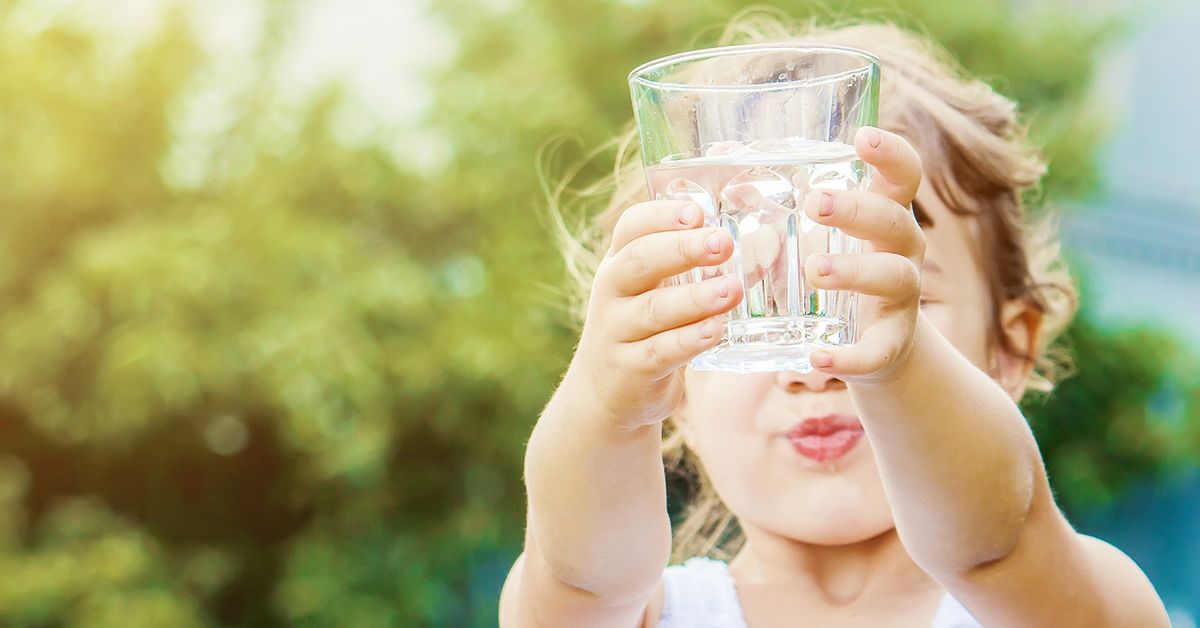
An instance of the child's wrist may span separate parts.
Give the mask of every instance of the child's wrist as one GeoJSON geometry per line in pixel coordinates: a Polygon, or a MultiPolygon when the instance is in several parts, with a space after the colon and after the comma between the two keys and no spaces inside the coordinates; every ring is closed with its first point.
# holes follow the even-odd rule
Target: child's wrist
{"type": "Polygon", "coordinates": [[[624,437],[639,433],[652,426],[638,422],[627,412],[622,412],[618,404],[606,402],[605,395],[597,387],[598,378],[588,373],[587,368],[574,364],[569,367],[552,402],[559,406],[558,410],[599,430],[605,432],[607,436],[624,437]]]}

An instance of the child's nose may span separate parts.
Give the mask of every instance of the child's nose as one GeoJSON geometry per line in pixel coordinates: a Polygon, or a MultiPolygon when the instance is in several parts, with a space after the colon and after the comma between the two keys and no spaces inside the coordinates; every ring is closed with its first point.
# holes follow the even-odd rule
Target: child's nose
{"type": "Polygon", "coordinates": [[[841,389],[845,387],[844,382],[837,377],[815,370],[809,373],[802,373],[794,371],[782,371],[777,374],[777,384],[789,392],[799,392],[804,389],[814,392],[820,392],[829,389],[841,389]]]}

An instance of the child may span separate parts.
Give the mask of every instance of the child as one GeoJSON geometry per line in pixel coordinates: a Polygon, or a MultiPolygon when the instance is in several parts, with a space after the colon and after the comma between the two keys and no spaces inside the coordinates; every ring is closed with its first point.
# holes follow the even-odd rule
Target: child
{"type": "Polygon", "coordinates": [[[980,82],[962,77],[944,53],[890,25],[863,25],[790,34],[777,27],[751,32],[751,39],[835,44],[867,50],[881,58],[880,129],[861,129],[854,147],[875,172],[871,192],[813,192],[802,205],[809,218],[867,240],[874,252],[810,257],[804,268],[814,286],[862,292],[861,339],[852,346],[813,353],[813,373],[729,374],[686,370],[688,361],[720,340],[718,317],[742,299],[738,282],[720,277],[681,287],[662,280],[693,267],[717,265],[733,253],[728,234],[703,226],[700,208],[680,201],[647,201],[636,159],[619,159],[618,194],[597,223],[604,241],[597,249],[585,321],[575,357],[530,437],[525,464],[529,506],[525,551],[512,568],[500,601],[502,626],[638,627],[833,626],[1167,626],[1166,613],[1150,583],[1129,557],[1101,541],[1076,533],[1054,503],[1036,443],[1016,403],[1030,385],[1048,389],[1047,347],[1072,315],[1075,298],[1051,240],[1024,232],[1020,193],[1037,183],[1044,169],[1017,122],[1014,105],[980,82]],[[666,503],[664,459],[699,483],[673,540],[666,503]],[[676,559],[696,557],[666,569],[674,540],[676,559]]]}

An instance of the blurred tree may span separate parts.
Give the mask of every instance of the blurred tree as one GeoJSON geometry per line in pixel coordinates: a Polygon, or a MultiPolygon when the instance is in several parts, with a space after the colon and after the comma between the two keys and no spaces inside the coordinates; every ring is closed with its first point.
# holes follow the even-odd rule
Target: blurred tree
{"type": "MultiPolygon", "coordinates": [[[[428,130],[445,148],[445,158],[418,166],[395,159],[381,137],[348,139],[344,126],[365,116],[335,84],[298,106],[280,84],[279,60],[298,5],[262,0],[265,36],[252,57],[231,65],[200,45],[187,9],[172,10],[145,41],[118,41],[92,28],[69,7],[56,13],[30,0],[0,1],[0,328],[0,612],[0,623],[19,626],[195,625],[330,626],[493,625],[499,584],[521,541],[524,507],[520,477],[523,440],[570,355],[573,337],[555,287],[564,285],[560,261],[542,221],[534,159],[547,137],[568,132],[587,147],[600,145],[630,120],[624,74],[655,55],[713,42],[740,2],[446,1],[436,11],[458,36],[458,52],[436,75],[428,130]]],[[[1037,113],[1035,128],[1054,164],[1046,190],[1053,195],[1084,193],[1096,179],[1091,161],[1101,117],[1084,102],[1095,49],[1115,31],[1110,24],[1081,22],[1070,11],[1015,12],[1006,1],[923,0],[905,17],[876,11],[884,2],[857,3],[854,10],[922,25],[966,63],[1037,113]]],[[[1155,472],[1186,453],[1177,434],[1197,435],[1192,405],[1169,410],[1187,420],[1164,421],[1152,403],[1170,363],[1145,357],[1144,346],[1170,348],[1170,340],[1147,331],[1113,334],[1083,323],[1072,334],[1080,353],[1080,376],[1054,399],[1031,408],[1059,491],[1068,506],[1106,498],[1134,474],[1155,472]]],[[[817,11],[810,3],[775,3],[797,18],[817,11]]],[[[603,174],[607,164],[595,159],[581,173],[581,181],[603,174]]]]}

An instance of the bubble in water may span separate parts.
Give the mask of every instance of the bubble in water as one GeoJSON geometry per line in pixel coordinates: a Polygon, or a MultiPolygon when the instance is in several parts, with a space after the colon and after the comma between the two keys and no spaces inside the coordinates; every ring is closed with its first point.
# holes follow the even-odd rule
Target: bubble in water
{"type": "Polygon", "coordinates": [[[716,219],[716,211],[713,200],[703,186],[691,180],[684,178],[676,178],[670,182],[658,196],[659,199],[674,200],[689,200],[694,202],[702,208],[706,224],[713,224],[716,219]]]}
{"type": "Polygon", "coordinates": [[[783,81],[787,79],[788,75],[787,73],[780,73],[778,76],[778,80],[783,81]]]}
{"type": "Polygon", "coordinates": [[[793,72],[795,70],[796,66],[795,62],[793,61],[788,61],[785,66],[787,71],[789,72],[793,72]]]}

